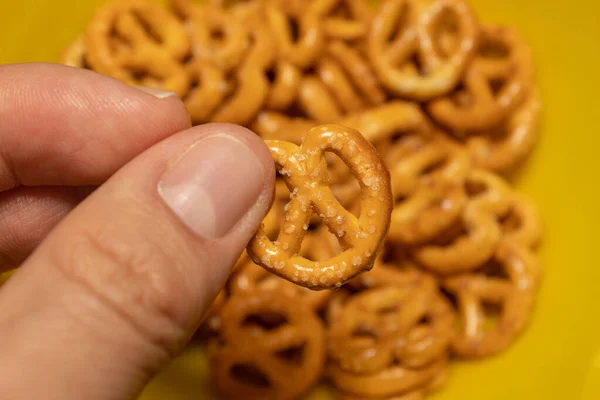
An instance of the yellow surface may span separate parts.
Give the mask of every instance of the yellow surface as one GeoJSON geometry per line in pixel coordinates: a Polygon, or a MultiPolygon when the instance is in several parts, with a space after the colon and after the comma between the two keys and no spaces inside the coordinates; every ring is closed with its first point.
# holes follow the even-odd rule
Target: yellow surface
{"type": "MultiPolygon", "coordinates": [[[[453,370],[448,388],[434,398],[439,400],[498,399],[600,399],[600,265],[593,252],[600,249],[596,227],[600,221],[600,190],[596,176],[600,170],[600,43],[600,25],[596,22],[600,12],[600,2],[593,0],[471,0],[482,21],[508,23],[521,30],[533,48],[545,106],[540,146],[519,180],[519,187],[537,200],[545,217],[547,228],[543,249],[545,278],[535,317],[529,330],[505,355],[482,362],[457,364],[453,370]]],[[[81,32],[91,12],[103,0],[0,0],[0,63],[35,61],[55,61],[61,49],[81,32]]],[[[150,386],[143,400],[179,400],[210,398],[204,394],[206,366],[199,349],[192,349],[150,386]]],[[[326,399],[321,393],[311,399],[326,399]]]]}

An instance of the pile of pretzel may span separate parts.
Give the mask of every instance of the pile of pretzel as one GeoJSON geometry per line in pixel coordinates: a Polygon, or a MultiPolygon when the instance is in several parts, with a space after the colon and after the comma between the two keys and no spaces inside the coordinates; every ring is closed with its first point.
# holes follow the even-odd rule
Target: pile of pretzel
{"type": "Polygon", "coordinates": [[[206,317],[200,334],[207,339],[214,382],[223,397],[239,399],[296,399],[323,380],[330,382],[342,399],[420,399],[445,384],[451,360],[490,357],[512,345],[530,319],[541,275],[536,250],[543,227],[534,203],[514,191],[506,177],[525,160],[535,144],[541,102],[534,82],[531,52],[518,33],[510,28],[480,24],[470,7],[463,0],[382,0],[377,7],[367,0],[255,0],[246,2],[171,0],[169,8],[147,0],[121,0],[107,4],[95,14],[85,32],[64,54],[65,64],[91,69],[135,85],[153,86],[174,91],[182,97],[195,124],[220,121],[246,125],[268,141],[285,140],[299,146],[314,126],[333,123],[358,130],[379,154],[391,176],[391,221],[386,239],[382,220],[348,235],[347,220],[376,221],[383,209],[365,209],[364,187],[376,193],[385,182],[360,175],[369,168],[369,154],[361,158],[364,146],[346,153],[346,158],[327,155],[326,165],[311,165],[312,180],[296,180],[308,186],[326,184],[344,208],[323,206],[310,217],[303,214],[306,205],[293,199],[304,188],[290,184],[292,172],[283,161],[278,163],[279,179],[274,204],[254,244],[242,255],[227,284],[206,317]],[[375,262],[373,270],[356,275],[315,275],[320,260],[330,260],[370,233],[385,241],[382,249],[367,246],[343,264],[351,269],[375,262]],[[303,274],[300,264],[292,276],[276,272],[285,264],[256,256],[267,244],[288,250],[314,263],[303,274]],[[293,242],[296,213],[302,214],[302,240],[293,242]],[[311,290],[338,286],[337,290],[311,290]]]}

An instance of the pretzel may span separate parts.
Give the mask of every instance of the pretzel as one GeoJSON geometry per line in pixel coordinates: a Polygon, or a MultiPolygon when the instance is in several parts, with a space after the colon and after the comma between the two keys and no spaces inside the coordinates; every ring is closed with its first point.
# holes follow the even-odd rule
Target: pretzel
{"type": "Polygon", "coordinates": [[[393,395],[392,397],[387,396],[369,397],[358,396],[350,394],[346,394],[342,393],[339,399],[344,400],[423,400],[427,394],[437,391],[445,385],[448,379],[448,372],[449,368],[444,368],[439,370],[435,377],[424,388],[397,395],[393,395]]]}
{"type": "Polygon", "coordinates": [[[298,11],[303,8],[300,6],[293,6],[294,2],[283,2],[284,4],[273,2],[267,4],[266,10],[267,20],[273,34],[279,54],[279,59],[290,62],[295,65],[303,69],[313,66],[325,48],[325,38],[322,26],[318,17],[315,13],[298,11]],[[293,23],[298,24],[298,38],[296,38],[293,29],[293,23]]]}
{"type": "Polygon", "coordinates": [[[329,44],[327,48],[328,55],[344,70],[352,84],[356,86],[357,90],[367,105],[372,106],[381,105],[385,100],[385,95],[378,81],[367,60],[363,57],[359,51],[341,41],[334,41],[329,44]]]}
{"type": "Polygon", "coordinates": [[[336,100],[330,94],[327,86],[317,77],[309,75],[304,77],[301,81],[298,97],[298,102],[301,108],[309,118],[314,120],[321,124],[332,123],[342,118],[342,110],[336,100]]]}
{"type": "Polygon", "coordinates": [[[475,164],[479,167],[497,172],[504,172],[516,166],[527,157],[534,147],[537,137],[537,133],[541,104],[538,90],[536,88],[530,96],[519,108],[515,110],[501,126],[483,134],[470,137],[467,142],[467,147],[472,155],[475,164]]]}
{"type": "Polygon", "coordinates": [[[448,96],[431,102],[428,109],[433,118],[439,123],[452,129],[454,133],[460,136],[466,136],[469,132],[486,130],[498,125],[521,104],[532,88],[533,74],[531,53],[524,41],[515,30],[505,27],[484,26],[481,30],[480,37],[480,44],[475,58],[466,73],[463,82],[464,90],[458,90],[448,96]],[[500,88],[495,88],[500,83],[500,88]]]}
{"type": "Polygon", "coordinates": [[[265,234],[264,228],[260,228],[249,243],[248,250],[254,261],[271,272],[295,283],[313,289],[321,289],[338,287],[358,274],[371,268],[388,230],[392,204],[389,174],[373,147],[357,131],[336,125],[326,125],[310,129],[301,147],[283,141],[267,141],[278,170],[284,177],[286,184],[292,193],[285,219],[276,242],[272,242],[265,234]],[[361,212],[358,218],[340,206],[328,186],[328,176],[324,154],[331,151],[346,163],[359,182],[361,189],[361,212]],[[313,213],[318,215],[331,232],[337,235],[344,252],[328,260],[316,262],[297,256],[310,218],[313,213]]]}
{"type": "Polygon", "coordinates": [[[467,201],[467,197],[464,186],[470,165],[467,153],[438,133],[430,138],[412,135],[402,138],[392,146],[385,158],[391,173],[394,193],[397,199],[392,216],[389,239],[394,242],[406,245],[415,245],[428,242],[446,230],[459,219],[467,201]]]}
{"type": "Polygon", "coordinates": [[[141,0],[120,0],[109,3],[100,9],[92,18],[86,30],[84,37],[87,61],[93,70],[131,84],[163,88],[183,96],[189,87],[189,78],[184,68],[180,63],[190,52],[191,43],[182,25],[167,9],[155,3],[141,0]]]}
{"type": "Polygon", "coordinates": [[[187,70],[191,80],[191,89],[183,98],[185,104],[194,124],[200,124],[210,121],[211,117],[227,96],[228,84],[225,73],[220,69],[209,63],[196,61],[187,66],[187,70]]]}
{"type": "Polygon", "coordinates": [[[302,75],[301,70],[291,62],[280,60],[275,65],[271,72],[273,76],[273,82],[269,92],[269,96],[266,102],[266,107],[273,110],[284,110],[290,107],[298,97],[302,75]]]}
{"type": "Polygon", "coordinates": [[[268,96],[269,82],[264,73],[273,60],[275,55],[273,48],[273,43],[268,29],[261,20],[261,10],[258,6],[239,11],[235,14],[236,18],[231,22],[243,24],[248,27],[251,40],[251,45],[244,60],[235,73],[236,89],[230,98],[225,101],[211,118],[211,122],[224,122],[245,125],[251,122],[260,111],[268,96]]]}
{"type": "Polygon", "coordinates": [[[302,142],[308,131],[318,125],[316,121],[300,118],[292,118],[278,112],[266,111],[262,111],[257,117],[252,126],[252,130],[261,136],[264,140],[284,140],[298,145],[302,142]]]}
{"type": "Polygon", "coordinates": [[[85,45],[83,37],[79,37],[74,41],[66,48],[61,56],[61,63],[65,65],[77,68],[86,68],[87,62],[85,58],[85,45]]]}
{"type": "Polygon", "coordinates": [[[360,0],[313,0],[309,6],[310,11],[314,12],[322,18],[325,35],[329,38],[351,41],[364,38],[369,28],[374,12],[368,1],[360,0]]]}
{"type": "Polygon", "coordinates": [[[536,248],[540,241],[543,230],[543,225],[541,216],[536,206],[532,200],[523,195],[513,194],[511,209],[502,222],[503,239],[515,243],[520,246],[527,249],[532,250],[536,248]]]}
{"type": "Polygon", "coordinates": [[[494,254],[501,239],[501,230],[498,219],[503,216],[509,211],[512,197],[507,183],[501,178],[482,170],[473,170],[468,174],[466,185],[483,186],[482,192],[471,196],[461,215],[462,224],[466,232],[462,233],[448,244],[426,244],[415,249],[413,253],[416,260],[428,269],[442,275],[450,274],[472,270],[486,263],[494,254]]]}
{"type": "MultiPolygon", "coordinates": [[[[325,306],[332,294],[332,291],[314,291],[298,286],[270,273],[264,269],[254,264],[249,258],[230,279],[228,283],[228,289],[234,295],[238,293],[256,290],[273,290],[275,289],[286,292],[290,297],[296,298],[308,306],[316,312],[320,310],[325,306]]],[[[309,232],[303,246],[305,249],[302,254],[312,259],[326,259],[334,256],[337,252],[338,241],[333,242],[325,234],[321,228],[315,231],[309,232]]]]}
{"type": "Polygon", "coordinates": [[[310,308],[279,290],[251,291],[237,294],[230,299],[222,311],[221,342],[214,342],[209,349],[209,356],[216,385],[227,398],[238,399],[267,399],[278,400],[295,399],[314,385],[321,375],[324,364],[324,328],[310,308]],[[286,322],[268,331],[259,325],[246,323],[254,316],[269,315],[280,315],[286,322]],[[255,383],[240,376],[239,372],[250,367],[258,371],[262,379],[255,383]],[[300,360],[288,359],[282,356],[296,349],[302,349],[300,360]]]}
{"type": "Polygon", "coordinates": [[[386,0],[381,6],[373,21],[368,38],[368,52],[371,63],[382,84],[394,94],[412,99],[423,101],[445,94],[456,86],[473,54],[476,42],[477,24],[476,18],[466,3],[460,0],[436,0],[427,4],[414,0],[386,0]],[[460,44],[457,51],[448,57],[443,57],[435,43],[435,32],[445,11],[454,13],[460,34],[460,44]],[[422,72],[410,61],[413,56],[417,57],[422,67],[422,72]],[[398,33],[394,33],[403,18],[405,21],[398,33]]]}
{"type": "Polygon", "coordinates": [[[437,293],[437,286],[432,278],[420,281],[418,285],[384,287],[365,291],[350,299],[343,310],[330,329],[329,342],[329,353],[342,370],[357,374],[374,374],[395,363],[412,368],[420,368],[442,358],[446,358],[449,344],[451,340],[454,321],[454,315],[451,307],[447,301],[437,293]],[[429,318],[431,322],[419,323],[423,318],[429,318]],[[357,331],[369,337],[355,336],[357,331]]]}
{"type": "MultiPolygon", "coordinates": [[[[398,100],[394,100],[376,107],[360,112],[349,115],[342,119],[339,123],[357,130],[368,140],[378,147],[382,143],[386,148],[390,147],[389,140],[395,135],[399,133],[416,133],[423,134],[431,130],[431,124],[427,117],[421,110],[419,106],[415,104],[398,100]]],[[[385,154],[385,149],[380,148],[380,153],[385,154]]]]}
{"type": "Polygon", "coordinates": [[[540,268],[537,259],[528,250],[509,240],[504,240],[494,255],[494,260],[508,278],[488,276],[485,270],[450,278],[444,281],[444,288],[457,298],[460,329],[452,344],[452,350],[458,356],[468,358],[481,358],[496,354],[507,348],[524,329],[530,317],[539,281],[540,268]],[[500,314],[493,326],[489,326],[490,315],[483,304],[493,304],[501,309],[500,314]]]}
{"type": "Polygon", "coordinates": [[[374,398],[382,397],[386,399],[392,398],[410,393],[421,388],[426,388],[430,382],[437,378],[447,367],[447,359],[441,359],[429,365],[416,369],[412,369],[401,366],[393,366],[372,375],[362,375],[346,372],[333,362],[330,366],[329,373],[334,384],[341,392],[348,393],[361,397],[374,398]]]}
{"type": "Polygon", "coordinates": [[[209,62],[224,71],[228,71],[239,65],[249,47],[249,35],[243,24],[233,23],[231,14],[220,8],[207,5],[191,8],[190,18],[188,23],[193,40],[193,52],[194,58],[202,62],[209,62]]]}

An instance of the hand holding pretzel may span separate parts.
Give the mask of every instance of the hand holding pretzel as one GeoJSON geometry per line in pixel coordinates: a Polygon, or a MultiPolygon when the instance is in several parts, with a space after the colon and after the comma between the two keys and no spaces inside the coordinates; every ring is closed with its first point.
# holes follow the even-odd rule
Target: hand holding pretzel
{"type": "Polygon", "coordinates": [[[373,147],[355,130],[336,125],[325,125],[310,130],[301,146],[279,141],[267,141],[278,169],[291,192],[291,199],[286,208],[286,217],[276,241],[271,241],[261,227],[248,245],[248,251],[254,261],[271,272],[300,285],[314,289],[321,289],[338,287],[358,274],[371,268],[387,234],[392,206],[391,190],[389,173],[373,147]],[[342,207],[328,186],[328,175],[324,152],[334,152],[352,171],[361,186],[361,212],[358,218],[342,207]],[[317,214],[333,234],[337,235],[344,252],[328,260],[316,262],[297,256],[312,214],[317,214]]]}

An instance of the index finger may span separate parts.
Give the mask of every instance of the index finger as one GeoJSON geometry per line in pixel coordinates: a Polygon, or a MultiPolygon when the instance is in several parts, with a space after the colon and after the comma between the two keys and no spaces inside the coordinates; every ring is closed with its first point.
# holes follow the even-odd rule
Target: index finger
{"type": "Polygon", "coordinates": [[[0,65],[0,191],[5,191],[21,185],[30,186],[78,186],[100,184],[139,153],[165,138],[190,126],[190,117],[180,99],[167,93],[148,93],[110,78],[89,71],[51,64],[0,65]]]}

